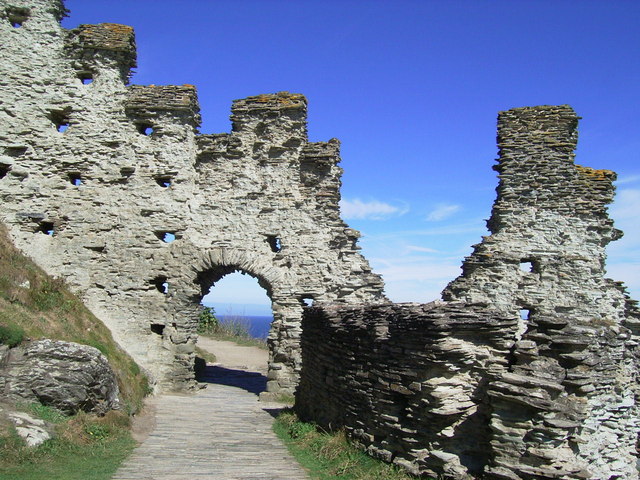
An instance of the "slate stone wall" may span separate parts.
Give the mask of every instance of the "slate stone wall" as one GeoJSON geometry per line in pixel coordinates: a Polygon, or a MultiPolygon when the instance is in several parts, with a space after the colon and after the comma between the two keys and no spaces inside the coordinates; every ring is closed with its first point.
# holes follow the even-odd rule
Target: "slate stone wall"
{"type": "Polygon", "coordinates": [[[199,135],[200,116],[196,90],[193,86],[126,85],[132,68],[136,65],[134,29],[116,24],[84,25],[70,31],[60,27],[63,5],[59,0],[0,0],[0,197],[3,206],[0,219],[8,225],[14,243],[54,276],[63,277],[99,318],[109,326],[118,342],[147,370],[160,388],[179,389],[193,385],[193,359],[200,298],[225,275],[238,270],[256,277],[273,301],[274,320],[269,336],[269,391],[294,391],[300,367],[299,334],[303,299],[346,302],[375,302],[384,300],[382,280],[371,270],[356,244],[359,234],[340,219],[338,203],[341,171],[338,140],[309,144],[306,131],[307,101],[303,95],[283,93],[251,97],[233,102],[231,134],[199,135]],[[166,244],[167,232],[176,239],[166,244]]]}
{"type": "Polygon", "coordinates": [[[513,343],[511,332],[517,323],[513,316],[492,312],[482,306],[436,302],[428,304],[391,304],[351,307],[330,306],[309,309],[304,313],[302,342],[303,366],[300,384],[296,393],[296,410],[301,418],[316,422],[327,428],[345,427],[349,435],[374,455],[403,466],[412,472],[433,475],[447,474],[449,478],[468,478],[482,472],[488,460],[490,432],[487,386],[508,369],[509,350],[513,343]]]}
{"type": "Polygon", "coordinates": [[[574,165],[578,118],[569,106],[522,107],[501,113],[498,120],[498,195],[488,224],[490,232],[463,263],[463,274],[448,285],[442,295],[445,302],[421,306],[385,305],[346,308],[329,306],[307,312],[303,325],[303,369],[296,407],[302,416],[329,426],[343,426],[370,451],[416,472],[455,478],[470,478],[481,473],[483,478],[519,480],[584,478],[603,479],[638,479],[636,444],[639,430],[638,387],[638,310],[621,283],[604,278],[605,246],[620,236],[606,210],[613,198],[615,173],[574,165]]]}

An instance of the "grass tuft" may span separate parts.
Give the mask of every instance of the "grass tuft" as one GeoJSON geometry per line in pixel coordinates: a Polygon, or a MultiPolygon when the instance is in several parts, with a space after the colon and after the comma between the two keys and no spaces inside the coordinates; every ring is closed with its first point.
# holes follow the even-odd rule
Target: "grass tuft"
{"type": "Polygon", "coordinates": [[[242,346],[251,346],[263,349],[268,349],[267,344],[265,339],[255,338],[250,335],[250,319],[240,316],[225,316],[221,321],[216,318],[216,322],[211,322],[210,327],[199,331],[201,335],[219,340],[231,341],[242,346]]]}
{"type": "Polygon", "coordinates": [[[278,436],[287,446],[298,462],[309,471],[310,477],[315,480],[409,480],[417,478],[408,474],[396,466],[388,464],[370,457],[354,445],[350,443],[344,431],[330,432],[323,431],[313,424],[301,422],[291,410],[284,410],[276,419],[274,423],[274,430],[278,436]]]}

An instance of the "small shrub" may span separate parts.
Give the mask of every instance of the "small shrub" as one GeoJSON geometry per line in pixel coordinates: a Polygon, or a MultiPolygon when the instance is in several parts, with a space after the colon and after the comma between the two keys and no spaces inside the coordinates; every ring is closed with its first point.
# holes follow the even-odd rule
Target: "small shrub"
{"type": "Polygon", "coordinates": [[[92,423],[94,424],[89,424],[85,426],[85,431],[92,439],[99,440],[103,440],[109,437],[110,433],[108,426],[99,424],[92,423]]]}
{"type": "Polygon", "coordinates": [[[209,334],[213,333],[218,330],[220,324],[219,321],[215,315],[215,312],[213,307],[204,306],[199,316],[198,329],[198,333],[203,334],[209,334]]]}
{"type": "Polygon", "coordinates": [[[11,347],[14,347],[21,343],[25,335],[24,331],[21,327],[13,325],[6,326],[0,325],[0,344],[5,344],[11,347]]]}

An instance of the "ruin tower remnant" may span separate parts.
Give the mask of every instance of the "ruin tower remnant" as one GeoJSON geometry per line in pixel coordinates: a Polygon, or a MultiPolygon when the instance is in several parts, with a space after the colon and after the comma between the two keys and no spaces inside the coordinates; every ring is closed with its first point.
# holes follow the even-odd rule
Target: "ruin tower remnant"
{"type": "Polygon", "coordinates": [[[195,86],[126,85],[137,58],[133,28],[114,24],[84,25],[68,31],[59,25],[65,10],[61,0],[0,0],[0,99],[0,196],[3,205],[1,220],[7,224],[14,242],[52,275],[64,278],[93,312],[109,326],[118,342],[151,373],[160,388],[184,389],[193,383],[193,355],[201,297],[223,276],[236,270],[256,277],[272,299],[274,319],[269,336],[269,391],[294,391],[300,366],[300,323],[303,300],[357,302],[383,301],[383,283],[359,253],[358,232],[348,227],[339,216],[340,182],[339,141],[308,142],[306,125],[307,103],[305,96],[284,92],[233,101],[231,133],[199,135],[200,114],[195,86]]]}
{"type": "Polygon", "coordinates": [[[419,473],[454,479],[485,478],[499,480],[580,479],[638,479],[636,444],[639,430],[638,385],[638,310],[621,283],[605,278],[605,245],[621,236],[606,211],[613,198],[615,173],[574,164],[578,118],[569,106],[540,106],[514,109],[500,113],[498,120],[498,194],[488,225],[491,232],[464,262],[462,275],[446,286],[442,301],[425,305],[323,306],[308,311],[303,322],[303,368],[295,406],[302,417],[326,426],[343,427],[372,453],[419,473]]]}

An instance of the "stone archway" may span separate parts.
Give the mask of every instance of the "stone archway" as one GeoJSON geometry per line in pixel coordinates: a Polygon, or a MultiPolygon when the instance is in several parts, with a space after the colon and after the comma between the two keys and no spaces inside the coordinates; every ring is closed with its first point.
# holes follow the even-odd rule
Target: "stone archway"
{"type": "Polygon", "coordinates": [[[267,391],[273,393],[283,392],[292,393],[297,385],[301,364],[300,344],[302,307],[302,295],[297,292],[295,278],[284,269],[274,266],[273,263],[254,253],[244,250],[228,248],[214,248],[199,257],[191,269],[191,285],[184,285],[183,294],[177,292],[174,298],[177,303],[176,310],[180,316],[188,312],[192,320],[188,322],[192,335],[195,335],[196,320],[201,308],[200,301],[210,288],[225,276],[234,272],[241,272],[256,278],[259,284],[266,292],[272,303],[272,311],[274,319],[271,325],[267,341],[269,352],[267,391]]]}

